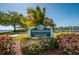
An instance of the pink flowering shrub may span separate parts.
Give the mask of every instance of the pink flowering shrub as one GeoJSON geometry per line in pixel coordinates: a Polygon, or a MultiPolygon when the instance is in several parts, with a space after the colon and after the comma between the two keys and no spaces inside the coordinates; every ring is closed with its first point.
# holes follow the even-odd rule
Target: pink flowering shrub
{"type": "Polygon", "coordinates": [[[44,52],[48,50],[49,49],[53,49],[54,47],[54,39],[29,39],[27,43],[22,45],[21,46],[21,50],[23,55],[36,55],[44,52]]]}
{"type": "Polygon", "coordinates": [[[11,49],[9,48],[11,48],[10,43],[11,45],[11,37],[8,35],[1,35],[0,38],[0,53],[1,55],[6,54],[10,54],[11,49]]]}
{"type": "Polygon", "coordinates": [[[64,35],[60,35],[56,38],[58,38],[58,43],[60,48],[64,50],[63,51],[68,53],[69,54],[79,54],[79,34],[66,34],[64,35]]]}

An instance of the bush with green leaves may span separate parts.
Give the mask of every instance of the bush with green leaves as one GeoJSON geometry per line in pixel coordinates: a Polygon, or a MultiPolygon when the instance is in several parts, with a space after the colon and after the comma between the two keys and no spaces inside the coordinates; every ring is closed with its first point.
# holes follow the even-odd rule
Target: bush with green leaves
{"type": "Polygon", "coordinates": [[[41,53],[42,53],[47,50],[49,49],[53,49],[55,45],[55,40],[53,39],[32,39],[28,40],[28,41],[25,45],[21,45],[21,48],[22,54],[27,55],[35,55],[41,53]]]}

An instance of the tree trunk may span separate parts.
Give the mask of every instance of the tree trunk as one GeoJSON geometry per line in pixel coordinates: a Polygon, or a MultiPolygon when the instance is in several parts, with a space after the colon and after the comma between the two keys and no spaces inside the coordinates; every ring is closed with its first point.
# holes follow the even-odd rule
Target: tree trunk
{"type": "Polygon", "coordinates": [[[13,28],[14,26],[14,32],[16,32],[16,25],[14,24],[13,28]]]}

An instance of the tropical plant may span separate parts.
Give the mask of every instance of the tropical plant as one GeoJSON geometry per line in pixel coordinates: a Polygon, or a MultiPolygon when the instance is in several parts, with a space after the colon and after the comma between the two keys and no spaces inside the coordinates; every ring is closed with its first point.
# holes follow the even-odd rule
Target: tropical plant
{"type": "Polygon", "coordinates": [[[30,8],[27,10],[28,18],[29,16],[31,21],[32,20],[35,24],[36,25],[43,24],[44,18],[45,20],[46,8],[42,8],[42,9],[38,6],[34,9],[30,8]]]}
{"type": "Polygon", "coordinates": [[[32,21],[33,25],[32,23],[33,26],[42,25],[49,26],[54,29],[56,25],[51,18],[45,17],[46,13],[46,8],[40,8],[38,5],[35,9],[31,8],[30,7],[27,11],[28,16],[28,20],[32,21]]]}
{"type": "Polygon", "coordinates": [[[21,18],[22,27],[24,27],[27,31],[28,29],[29,28],[34,26],[34,24],[32,20],[28,20],[27,18],[23,18],[22,20],[21,18]]]}
{"type": "Polygon", "coordinates": [[[50,26],[50,28],[52,28],[54,30],[56,26],[56,25],[52,19],[47,17],[46,17],[44,21],[43,22],[44,25],[46,26],[50,26]]]}

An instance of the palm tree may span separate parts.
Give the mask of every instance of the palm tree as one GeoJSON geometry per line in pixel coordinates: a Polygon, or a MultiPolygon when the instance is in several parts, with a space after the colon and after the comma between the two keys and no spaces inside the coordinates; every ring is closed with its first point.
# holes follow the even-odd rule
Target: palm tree
{"type": "Polygon", "coordinates": [[[43,23],[45,26],[50,26],[51,29],[55,30],[56,25],[52,19],[50,18],[46,17],[43,23]]]}
{"type": "Polygon", "coordinates": [[[44,18],[45,20],[46,8],[42,8],[42,10],[38,5],[35,9],[29,8],[27,11],[28,17],[32,18],[31,19],[31,21],[32,19],[36,26],[37,25],[43,24],[44,18]]]}
{"type": "Polygon", "coordinates": [[[52,19],[47,17],[45,17],[46,12],[46,8],[40,8],[38,5],[35,9],[31,8],[30,7],[27,11],[28,16],[28,20],[32,20],[35,25],[40,25],[41,24],[42,25],[49,26],[54,28],[56,25],[52,19]]]}
{"type": "Polygon", "coordinates": [[[48,26],[50,26],[53,22],[53,20],[47,17],[46,17],[43,22],[43,25],[48,26]]]}
{"type": "Polygon", "coordinates": [[[27,18],[23,17],[21,17],[20,20],[20,24],[22,28],[24,28],[25,31],[27,31],[28,24],[26,24],[27,20],[27,18]]]}

